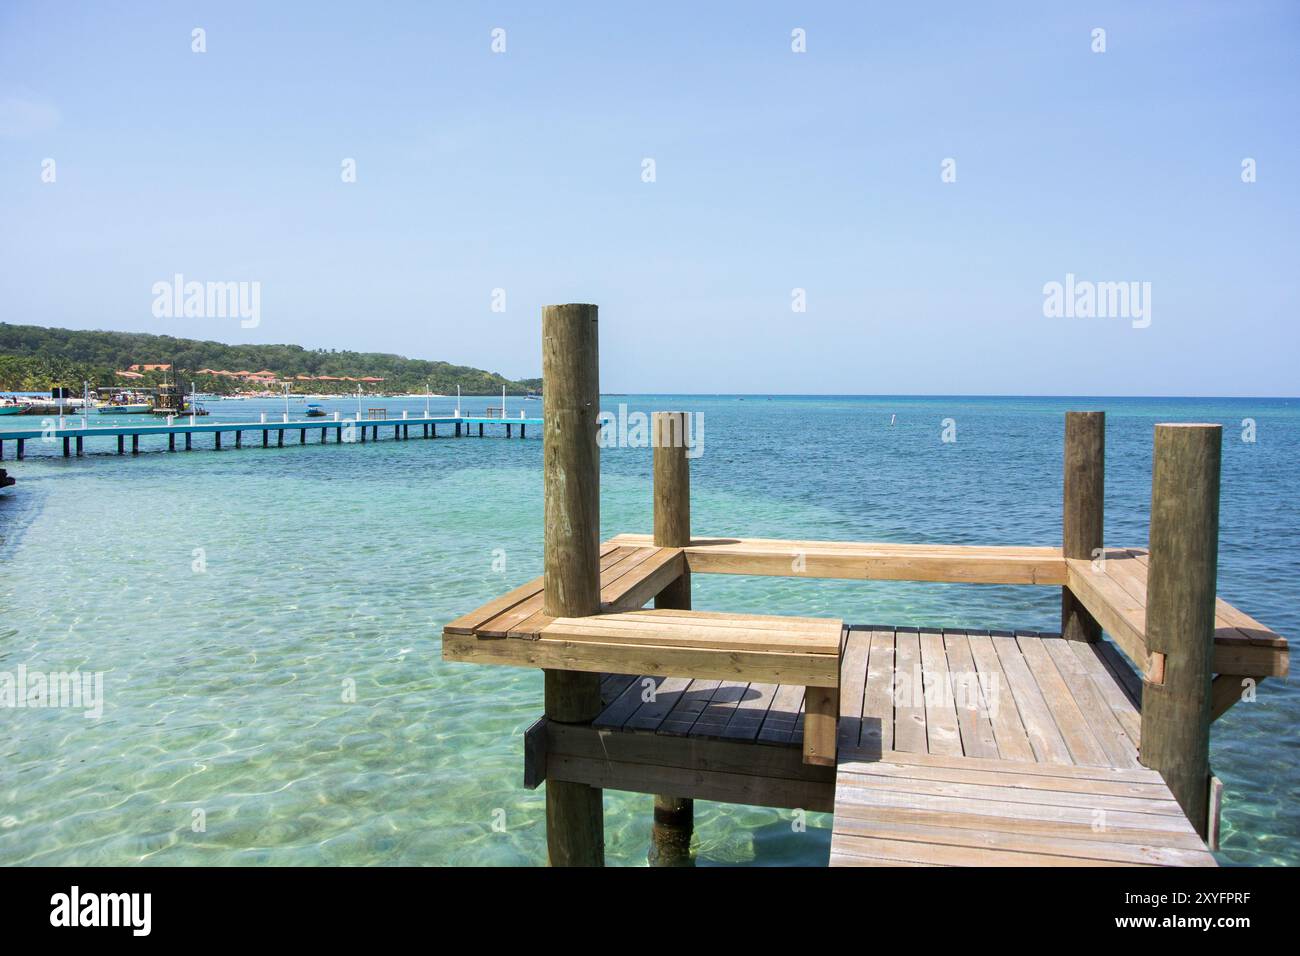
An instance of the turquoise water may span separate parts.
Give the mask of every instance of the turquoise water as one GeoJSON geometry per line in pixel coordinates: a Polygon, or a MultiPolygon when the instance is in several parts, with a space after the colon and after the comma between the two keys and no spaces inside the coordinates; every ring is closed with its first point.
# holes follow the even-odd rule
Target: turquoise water
{"type": "MultiPolygon", "coordinates": [[[[442,623],[541,572],[541,441],[447,440],[166,455],[165,440],[145,439],[140,457],[115,458],[112,439],[88,442],[89,459],[65,461],[34,441],[25,463],[3,462],[20,483],[0,496],[0,669],[103,671],[105,706],[97,721],[70,709],[0,710],[0,862],[32,864],[535,864],[545,862],[543,792],[522,789],[522,731],[540,712],[542,681],[537,672],[440,662],[442,623]],[[505,553],[505,571],[493,571],[497,548],[505,553]]],[[[1166,419],[1225,424],[1220,593],[1285,635],[1299,635],[1300,526],[1293,491],[1300,460],[1300,400],[608,397],[605,408],[680,408],[705,414],[705,453],[693,463],[693,526],[700,534],[963,543],[1059,544],[1063,411],[1104,407],[1108,413],[1107,541],[1146,542],[1152,423],[1166,419]],[[1256,421],[1257,442],[1241,441],[1243,418],[1256,421]],[[956,423],[956,443],[939,440],[946,417],[956,423]]],[[[700,576],[694,582],[697,608],[836,615],[850,622],[1056,629],[1060,594],[1054,589],[700,576]]],[[[1222,861],[1249,864],[1299,862],[1300,696],[1293,681],[1272,680],[1215,725],[1212,765],[1227,786],[1222,861]]],[[[800,832],[789,812],[703,803],[696,806],[700,863],[818,864],[827,858],[829,817],[813,814],[800,832]]],[[[651,528],[650,452],[607,448],[602,457],[602,522],[605,535],[651,528]]],[[[606,793],[608,862],[638,866],[646,860],[651,798],[606,793]]],[[[275,419],[283,403],[215,402],[213,420],[275,419]]],[[[0,429],[31,428],[38,419],[0,419],[0,429]]],[[[370,404],[423,411],[423,399],[370,404]]],[[[325,403],[347,413],[356,400],[325,403]]],[[[472,412],[496,401],[465,401],[472,412]]]]}

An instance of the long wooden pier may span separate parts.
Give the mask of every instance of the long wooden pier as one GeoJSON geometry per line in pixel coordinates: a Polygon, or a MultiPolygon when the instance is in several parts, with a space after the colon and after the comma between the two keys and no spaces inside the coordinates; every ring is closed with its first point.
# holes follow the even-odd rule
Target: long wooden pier
{"type": "Polygon", "coordinates": [[[548,853],[555,866],[603,863],[603,788],[655,794],[652,862],[688,862],[694,798],[834,812],[831,865],[1213,865],[1222,790],[1209,767],[1210,724],[1263,680],[1289,673],[1287,641],[1216,595],[1220,426],[1156,425],[1150,546],[1116,548],[1103,545],[1104,415],[1094,412],[1067,414],[1062,547],[1037,547],[839,542],[692,536],[684,413],[654,414],[654,533],[620,535],[599,544],[595,306],[547,306],[543,314],[545,534],[544,575],[445,625],[441,653],[449,661],[542,668],[545,675],[545,712],[524,735],[524,784],[546,787],[548,853]],[[701,573],[1053,587],[1062,596],[1060,633],[891,625],[846,627],[834,616],[807,618],[694,610],[690,577],[701,573]]]}
{"type": "Polygon", "coordinates": [[[308,444],[310,438],[322,443],[364,444],[390,434],[395,441],[412,438],[412,429],[420,429],[418,437],[437,439],[439,426],[444,428],[444,435],[454,437],[471,436],[484,437],[486,427],[512,438],[517,427],[519,439],[527,438],[528,426],[541,427],[542,418],[511,418],[468,416],[417,416],[373,419],[353,418],[319,418],[249,422],[200,422],[187,416],[168,423],[81,426],[81,422],[43,429],[0,431],[0,461],[4,458],[6,442],[14,442],[17,460],[25,459],[28,442],[38,441],[62,448],[62,457],[83,456],[88,439],[115,438],[117,455],[125,455],[129,438],[131,454],[140,454],[142,438],[167,437],[169,452],[195,450],[195,436],[211,436],[211,450],[223,451],[223,436],[233,436],[233,448],[244,448],[246,434],[250,435],[252,444],[264,447],[308,444]]]}

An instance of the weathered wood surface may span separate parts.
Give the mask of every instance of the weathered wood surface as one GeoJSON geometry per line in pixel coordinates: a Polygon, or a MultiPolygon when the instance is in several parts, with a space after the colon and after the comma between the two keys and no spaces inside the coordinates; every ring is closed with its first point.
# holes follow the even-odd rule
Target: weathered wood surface
{"type": "MultiPolygon", "coordinates": [[[[683,573],[684,563],[679,551],[672,548],[621,548],[607,542],[599,549],[601,611],[620,611],[638,609],[683,573]]],[[[444,633],[492,638],[536,639],[542,628],[552,620],[544,611],[544,579],[539,577],[446,624],[444,633]]]]}
{"type": "MultiPolygon", "coordinates": [[[[1144,548],[1106,548],[1102,560],[1067,559],[1069,586],[1140,671],[1148,674],[1151,665],[1146,636],[1146,600],[1149,554],[1144,548]]],[[[1289,653],[1286,639],[1221,598],[1216,598],[1215,605],[1213,672],[1254,677],[1285,676],[1289,671],[1289,653]]]]}
{"type": "MultiPolygon", "coordinates": [[[[538,612],[552,617],[594,615],[601,611],[603,559],[599,536],[599,450],[596,437],[599,404],[597,310],[594,305],[568,304],[544,307],[542,322],[542,367],[547,386],[543,396],[544,583],[538,612]]],[[[548,858],[554,866],[601,866],[604,861],[603,796],[599,787],[558,780],[545,788],[548,858]]],[[[560,667],[546,670],[544,677],[545,716],[550,724],[586,726],[602,707],[600,675],[560,667]]]]}
{"type": "Polygon", "coordinates": [[[1150,532],[1151,552],[1147,570],[1146,637],[1149,653],[1164,658],[1159,678],[1147,679],[1141,718],[1143,742],[1142,764],[1159,771],[1200,835],[1209,835],[1209,745],[1211,717],[1211,688],[1214,672],[1222,426],[1215,424],[1157,424],[1155,430],[1150,532]]]}
{"type": "MultiPolygon", "coordinates": [[[[689,569],[696,572],[819,578],[902,580],[1003,584],[1065,585],[1066,569],[1060,548],[933,545],[696,537],[684,549],[689,569]]],[[[612,540],[621,546],[645,546],[653,543],[650,535],[622,534],[612,540]]]]}
{"type": "MultiPolygon", "coordinates": [[[[1067,559],[1089,559],[1103,546],[1104,502],[1105,412],[1066,412],[1063,484],[1063,527],[1062,550],[1067,559]]],[[[1062,591],[1062,636],[1068,639],[1095,642],[1101,639],[1101,626],[1067,586],[1062,591]]]]}
{"type": "Polygon", "coordinates": [[[830,865],[834,866],[927,865],[964,866],[1120,866],[1145,865],[1212,866],[1216,863],[1157,773],[1145,770],[1067,767],[967,757],[945,758],[893,752],[858,756],[845,751],[838,764],[830,865]]]}

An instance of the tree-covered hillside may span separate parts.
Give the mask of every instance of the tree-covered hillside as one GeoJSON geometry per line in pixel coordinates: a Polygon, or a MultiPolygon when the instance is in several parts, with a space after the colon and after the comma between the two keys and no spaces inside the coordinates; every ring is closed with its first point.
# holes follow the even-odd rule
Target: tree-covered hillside
{"type": "MultiPolygon", "coordinates": [[[[142,380],[123,378],[115,374],[134,365],[175,363],[182,383],[194,382],[199,391],[226,393],[255,386],[227,377],[197,374],[200,369],[255,372],[268,370],[287,380],[298,376],[381,377],[383,382],[366,384],[366,391],[392,393],[423,392],[428,385],[434,392],[453,393],[458,385],[464,394],[496,394],[503,386],[515,392],[542,387],[540,379],[509,380],[498,374],[445,362],[406,358],[395,354],[306,349],[296,345],[236,345],[148,334],[105,331],[80,331],[0,323],[0,390],[38,391],[62,384],[80,391],[84,380],[94,386],[122,384],[152,384],[162,380],[162,372],[147,372],[142,380]]],[[[319,393],[355,391],[355,381],[295,381],[294,391],[319,393]]]]}

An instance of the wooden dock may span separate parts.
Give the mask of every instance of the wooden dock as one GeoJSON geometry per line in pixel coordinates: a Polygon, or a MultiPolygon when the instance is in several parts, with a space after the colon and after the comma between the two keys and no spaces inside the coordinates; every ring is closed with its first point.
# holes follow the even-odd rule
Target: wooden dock
{"type": "Polygon", "coordinates": [[[652,859],[681,863],[688,852],[694,798],[833,812],[831,865],[1213,865],[1221,791],[1208,764],[1210,724],[1260,682],[1289,672],[1286,639],[1215,596],[1220,427],[1157,425],[1150,548],[1107,548],[1101,543],[1104,419],[1098,412],[1067,416],[1064,541],[1061,548],[805,541],[691,536],[686,449],[664,436],[685,434],[682,412],[654,415],[655,534],[624,534],[598,545],[594,306],[558,306],[544,311],[546,574],[445,625],[444,660],[542,668],[546,685],[545,713],[524,735],[524,785],[546,785],[548,852],[555,865],[599,865],[603,860],[603,788],[656,795],[652,859]],[[693,610],[690,577],[703,573],[1052,587],[1062,597],[1061,633],[896,626],[844,627],[839,620],[693,610]]]}
{"type": "Polygon", "coordinates": [[[25,459],[28,442],[37,441],[62,449],[62,457],[83,456],[88,439],[116,439],[116,454],[125,455],[129,438],[131,455],[141,454],[141,438],[166,438],[168,452],[195,450],[195,436],[210,436],[212,450],[223,451],[223,436],[231,436],[236,450],[245,447],[245,434],[253,446],[276,447],[313,443],[364,444],[389,436],[394,440],[409,440],[413,435],[413,429],[420,429],[416,437],[439,438],[438,427],[444,428],[444,437],[485,436],[485,428],[490,428],[512,438],[517,427],[519,439],[526,438],[529,425],[540,429],[542,419],[468,416],[419,416],[373,419],[349,418],[326,418],[249,422],[200,422],[187,416],[168,423],[81,426],[80,420],[68,419],[62,427],[26,430],[0,431],[0,461],[4,458],[6,442],[14,443],[17,460],[25,459]]]}

